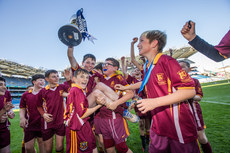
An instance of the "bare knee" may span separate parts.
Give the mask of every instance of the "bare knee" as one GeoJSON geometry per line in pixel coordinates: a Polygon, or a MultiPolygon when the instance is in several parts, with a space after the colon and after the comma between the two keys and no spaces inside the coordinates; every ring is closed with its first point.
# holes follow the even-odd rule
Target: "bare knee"
{"type": "Polygon", "coordinates": [[[35,149],[34,146],[27,146],[25,147],[26,153],[35,153],[35,149]]]}
{"type": "Polygon", "coordinates": [[[10,145],[9,145],[5,147],[0,149],[0,153],[11,153],[10,149],[10,145]]]}
{"type": "Polygon", "coordinates": [[[64,147],[63,140],[64,142],[64,137],[62,136],[57,136],[56,134],[55,147],[56,151],[62,151],[64,147]]]}
{"type": "Polygon", "coordinates": [[[49,138],[51,139],[44,141],[44,145],[46,153],[52,153],[53,145],[53,138],[49,138]]]}

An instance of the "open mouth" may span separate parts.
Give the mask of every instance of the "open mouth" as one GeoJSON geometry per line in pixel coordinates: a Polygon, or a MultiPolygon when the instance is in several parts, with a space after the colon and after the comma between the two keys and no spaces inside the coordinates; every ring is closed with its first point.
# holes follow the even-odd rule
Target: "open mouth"
{"type": "Polygon", "coordinates": [[[0,93],[5,93],[6,90],[0,90],[0,93]]]}

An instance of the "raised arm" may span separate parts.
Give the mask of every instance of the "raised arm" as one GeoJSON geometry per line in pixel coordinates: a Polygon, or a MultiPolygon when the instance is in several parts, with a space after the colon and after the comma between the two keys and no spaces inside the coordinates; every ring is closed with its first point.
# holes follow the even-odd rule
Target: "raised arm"
{"type": "Polygon", "coordinates": [[[131,56],[130,54],[131,58],[131,62],[140,70],[141,70],[141,64],[137,62],[139,61],[137,61],[136,62],[134,50],[134,45],[138,40],[138,38],[136,37],[132,39],[134,40],[131,42],[131,48],[130,52],[131,56]]]}
{"type": "Polygon", "coordinates": [[[219,54],[218,50],[212,45],[207,42],[199,37],[195,32],[195,23],[191,21],[190,20],[190,25],[189,27],[189,22],[186,22],[186,23],[183,27],[181,31],[181,35],[182,34],[184,38],[188,40],[190,45],[198,51],[206,56],[211,59],[217,62],[223,61],[225,58],[219,54]]]}
{"type": "Polygon", "coordinates": [[[124,76],[124,78],[127,78],[127,71],[125,67],[125,57],[123,55],[121,58],[121,66],[122,72],[124,76]]]}
{"type": "Polygon", "coordinates": [[[68,47],[67,55],[72,68],[77,69],[79,65],[76,60],[73,54],[73,47],[68,47]]]}

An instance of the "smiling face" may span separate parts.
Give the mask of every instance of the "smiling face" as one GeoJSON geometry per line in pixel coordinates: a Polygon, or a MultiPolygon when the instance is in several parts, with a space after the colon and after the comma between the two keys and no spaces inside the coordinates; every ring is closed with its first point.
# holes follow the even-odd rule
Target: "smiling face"
{"type": "Polygon", "coordinates": [[[150,51],[151,51],[151,43],[149,42],[149,38],[148,40],[144,35],[142,35],[139,40],[139,42],[137,46],[139,50],[139,55],[142,56],[143,56],[150,51]]]}
{"type": "Polygon", "coordinates": [[[103,73],[104,75],[109,76],[115,73],[118,68],[117,66],[114,66],[112,61],[109,60],[105,61],[105,63],[103,63],[102,67],[103,65],[103,73]]]}
{"type": "Polygon", "coordinates": [[[1,96],[5,95],[6,87],[6,83],[4,81],[0,81],[0,96],[1,96]]]}
{"type": "Polygon", "coordinates": [[[45,84],[45,79],[41,78],[34,80],[33,83],[36,88],[43,88],[45,84]]]}
{"type": "Polygon", "coordinates": [[[82,88],[83,89],[85,89],[87,86],[89,79],[89,74],[88,74],[81,72],[80,73],[73,77],[73,80],[75,83],[76,84],[82,88]]]}
{"type": "Polygon", "coordinates": [[[96,61],[91,58],[87,58],[82,64],[84,68],[85,69],[89,72],[92,71],[95,65],[96,61]]]}
{"type": "Polygon", "coordinates": [[[137,68],[135,68],[134,71],[134,75],[136,79],[140,79],[141,77],[141,71],[137,68]]]}
{"type": "Polygon", "coordinates": [[[59,77],[58,73],[50,73],[50,75],[49,76],[45,78],[48,83],[52,85],[57,85],[59,82],[59,77]]]}

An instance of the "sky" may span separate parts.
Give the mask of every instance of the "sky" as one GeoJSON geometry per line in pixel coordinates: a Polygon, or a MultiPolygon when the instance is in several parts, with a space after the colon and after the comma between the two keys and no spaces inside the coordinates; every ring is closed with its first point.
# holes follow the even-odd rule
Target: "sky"
{"type": "MultiPolygon", "coordinates": [[[[169,48],[176,49],[187,46],[189,46],[187,42],[179,32],[187,20],[193,20],[196,24],[196,33],[211,44],[217,45],[221,39],[230,28],[230,1],[228,0],[173,0],[145,0],[143,1],[137,0],[61,0],[0,0],[0,59],[4,59],[39,68],[62,70],[70,65],[67,56],[67,47],[58,39],[58,31],[60,27],[69,23],[70,17],[83,7],[83,14],[87,23],[88,32],[97,38],[94,44],[87,40],[84,41],[79,45],[74,48],[74,56],[80,64],[84,55],[88,53],[94,54],[98,61],[102,61],[109,57],[119,58],[122,56],[130,56],[130,44],[133,37],[139,37],[141,33],[147,30],[159,30],[164,31],[167,35],[167,44],[164,50],[168,50],[169,48]]],[[[217,63],[198,53],[188,58],[196,62],[200,70],[205,69],[213,69],[225,65],[230,65],[230,59],[217,63]]],[[[138,55],[138,50],[135,45],[135,54],[138,55]]]]}

